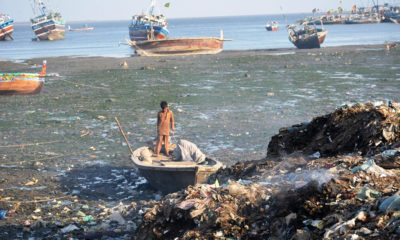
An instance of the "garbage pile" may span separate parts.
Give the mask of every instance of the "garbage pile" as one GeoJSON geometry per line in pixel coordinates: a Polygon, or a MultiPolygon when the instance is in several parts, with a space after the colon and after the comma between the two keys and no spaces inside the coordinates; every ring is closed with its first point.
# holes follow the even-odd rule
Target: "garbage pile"
{"type": "Polygon", "coordinates": [[[399,119],[398,111],[395,107],[364,105],[348,107],[314,120],[304,128],[295,130],[291,133],[287,130],[281,132],[280,144],[286,138],[290,144],[275,150],[280,155],[273,158],[269,156],[262,160],[238,163],[229,168],[221,170],[209,178],[207,184],[200,184],[166,196],[146,212],[136,234],[136,239],[299,239],[400,239],[400,139],[398,127],[399,119]],[[290,133],[294,137],[301,135],[310,141],[306,141],[290,140],[290,133]],[[389,139],[385,138],[384,131],[393,133],[389,139]],[[355,150],[343,155],[336,154],[350,151],[348,144],[355,150]],[[360,138],[350,135],[346,137],[342,133],[357,134],[360,138]],[[351,123],[351,129],[344,126],[351,123]],[[318,146],[317,139],[323,144],[318,146]],[[299,132],[306,129],[308,133],[299,132]],[[338,147],[337,152],[332,146],[338,147]],[[382,140],[378,145],[376,140],[382,140]],[[325,140],[330,137],[333,141],[325,140]],[[318,150],[320,155],[314,154],[318,150]]]}
{"type": "Polygon", "coordinates": [[[264,170],[263,174],[245,179],[229,180],[225,183],[203,184],[189,187],[185,190],[168,195],[143,215],[143,222],[136,235],[138,239],[145,239],[150,236],[155,239],[173,239],[177,237],[181,239],[257,239],[261,238],[284,239],[320,239],[325,238],[372,239],[378,237],[384,237],[388,239],[398,239],[400,235],[400,178],[397,170],[388,170],[376,165],[374,159],[365,158],[358,156],[342,156],[338,157],[314,159],[308,162],[290,162],[295,168],[294,172],[288,169],[286,164],[277,163],[274,167],[264,170]]]}
{"type": "Polygon", "coordinates": [[[315,118],[309,123],[307,122],[286,128],[281,128],[278,134],[273,136],[268,146],[268,156],[273,157],[300,151],[306,155],[313,154],[317,156],[334,156],[338,154],[353,153],[360,151],[363,155],[373,153],[400,141],[400,122],[399,118],[400,110],[400,105],[389,101],[387,105],[382,102],[360,104],[356,104],[352,106],[344,105],[332,113],[315,118]]]}

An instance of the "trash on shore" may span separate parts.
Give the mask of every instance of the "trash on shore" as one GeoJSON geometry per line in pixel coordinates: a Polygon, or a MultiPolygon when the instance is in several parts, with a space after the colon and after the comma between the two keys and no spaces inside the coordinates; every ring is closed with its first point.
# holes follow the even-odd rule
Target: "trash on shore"
{"type": "MultiPolygon", "coordinates": [[[[132,200],[129,195],[142,195],[144,191],[130,185],[128,175],[135,181],[141,180],[137,174],[124,169],[109,171],[109,178],[99,174],[101,168],[95,167],[82,178],[82,174],[76,166],[69,173],[67,180],[72,182],[65,199],[57,199],[40,202],[23,203],[15,215],[20,216],[20,226],[3,225],[0,237],[10,236],[16,238],[23,232],[26,237],[45,237],[57,239],[69,238],[80,239],[161,239],[345,239],[398,239],[400,235],[400,134],[400,112],[398,103],[382,104],[368,103],[342,107],[334,112],[297,125],[282,129],[270,142],[272,151],[263,159],[236,163],[229,168],[221,169],[209,177],[206,182],[163,196],[158,193],[148,195],[149,200],[132,200]],[[116,198],[105,201],[83,199],[95,189],[101,191],[105,185],[119,180],[118,187],[125,190],[115,190],[114,194],[123,193],[124,201],[118,202],[116,198]],[[70,178],[74,173],[78,178],[70,178]]],[[[2,192],[3,201],[0,209],[11,209],[10,204],[5,204],[6,192],[2,192]]]]}
{"type": "Polygon", "coordinates": [[[387,104],[379,103],[378,107],[374,103],[356,104],[352,106],[344,105],[332,113],[322,116],[314,118],[310,123],[303,123],[280,129],[278,134],[273,136],[268,146],[268,156],[275,157],[296,152],[301,152],[308,155],[318,152],[324,157],[340,154],[356,153],[360,152],[364,155],[382,151],[390,148],[390,146],[400,141],[400,124],[398,115],[400,110],[399,104],[390,102],[387,104]]]}
{"type": "Polygon", "coordinates": [[[169,194],[144,213],[143,220],[136,234],[136,239],[145,239],[149,237],[153,239],[253,239],[257,238],[266,239],[368,239],[373,238],[398,239],[400,235],[400,184],[399,180],[400,158],[396,151],[400,150],[399,126],[400,122],[399,108],[382,105],[364,104],[341,109],[322,117],[317,118],[310,122],[283,129],[270,142],[273,155],[261,160],[237,163],[229,168],[220,170],[209,178],[206,184],[191,186],[179,192],[169,194]]]}

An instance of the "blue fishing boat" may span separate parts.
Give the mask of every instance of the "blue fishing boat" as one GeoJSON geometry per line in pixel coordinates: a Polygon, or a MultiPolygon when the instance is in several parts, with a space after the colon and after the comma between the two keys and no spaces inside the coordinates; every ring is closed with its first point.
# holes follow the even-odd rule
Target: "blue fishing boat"
{"type": "Polygon", "coordinates": [[[166,39],[169,33],[167,29],[167,24],[165,15],[159,14],[155,14],[154,12],[156,1],[152,0],[149,8],[146,14],[134,15],[132,19],[131,23],[129,27],[129,34],[131,41],[155,40],[159,40],[166,39]]]}
{"type": "Polygon", "coordinates": [[[39,0],[34,0],[34,4],[33,9],[36,17],[31,19],[31,26],[33,30],[37,37],[41,40],[56,40],[63,39],[65,35],[65,23],[60,13],[48,10],[43,1],[39,0]]]}

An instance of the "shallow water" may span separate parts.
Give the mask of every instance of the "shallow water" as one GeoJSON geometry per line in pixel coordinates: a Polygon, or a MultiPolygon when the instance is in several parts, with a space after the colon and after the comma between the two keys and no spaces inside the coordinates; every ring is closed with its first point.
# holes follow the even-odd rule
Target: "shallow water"
{"type": "MultiPolygon", "coordinates": [[[[80,28],[86,24],[94,28],[94,31],[80,32],[67,31],[64,39],[59,41],[31,41],[35,37],[29,23],[16,23],[13,35],[14,41],[0,41],[0,58],[14,61],[39,57],[62,56],[95,56],[128,57],[134,54],[133,49],[126,45],[125,38],[129,38],[128,29],[130,18],[125,21],[85,22],[71,22],[65,19],[72,28],[80,28]]],[[[224,38],[233,40],[224,43],[224,50],[230,50],[296,48],[289,42],[286,24],[293,24],[297,21],[304,18],[307,14],[288,14],[284,16],[279,14],[277,15],[242,16],[196,18],[168,19],[168,27],[171,38],[178,37],[204,37],[209,36],[218,37],[223,29],[224,38]],[[269,21],[277,21],[279,25],[279,31],[267,32],[264,25],[269,21]]],[[[381,24],[353,24],[327,25],[323,27],[329,32],[322,47],[333,46],[367,44],[379,44],[400,40],[399,26],[392,23],[383,23],[381,24]]]]}

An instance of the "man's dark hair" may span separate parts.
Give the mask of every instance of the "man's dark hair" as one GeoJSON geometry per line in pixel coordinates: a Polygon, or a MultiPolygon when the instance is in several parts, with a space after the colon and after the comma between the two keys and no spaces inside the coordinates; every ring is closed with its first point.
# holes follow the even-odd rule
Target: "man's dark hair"
{"type": "Polygon", "coordinates": [[[160,105],[162,109],[163,109],[168,106],[168,103],[165,101],[161,101],[160,105]]]}

